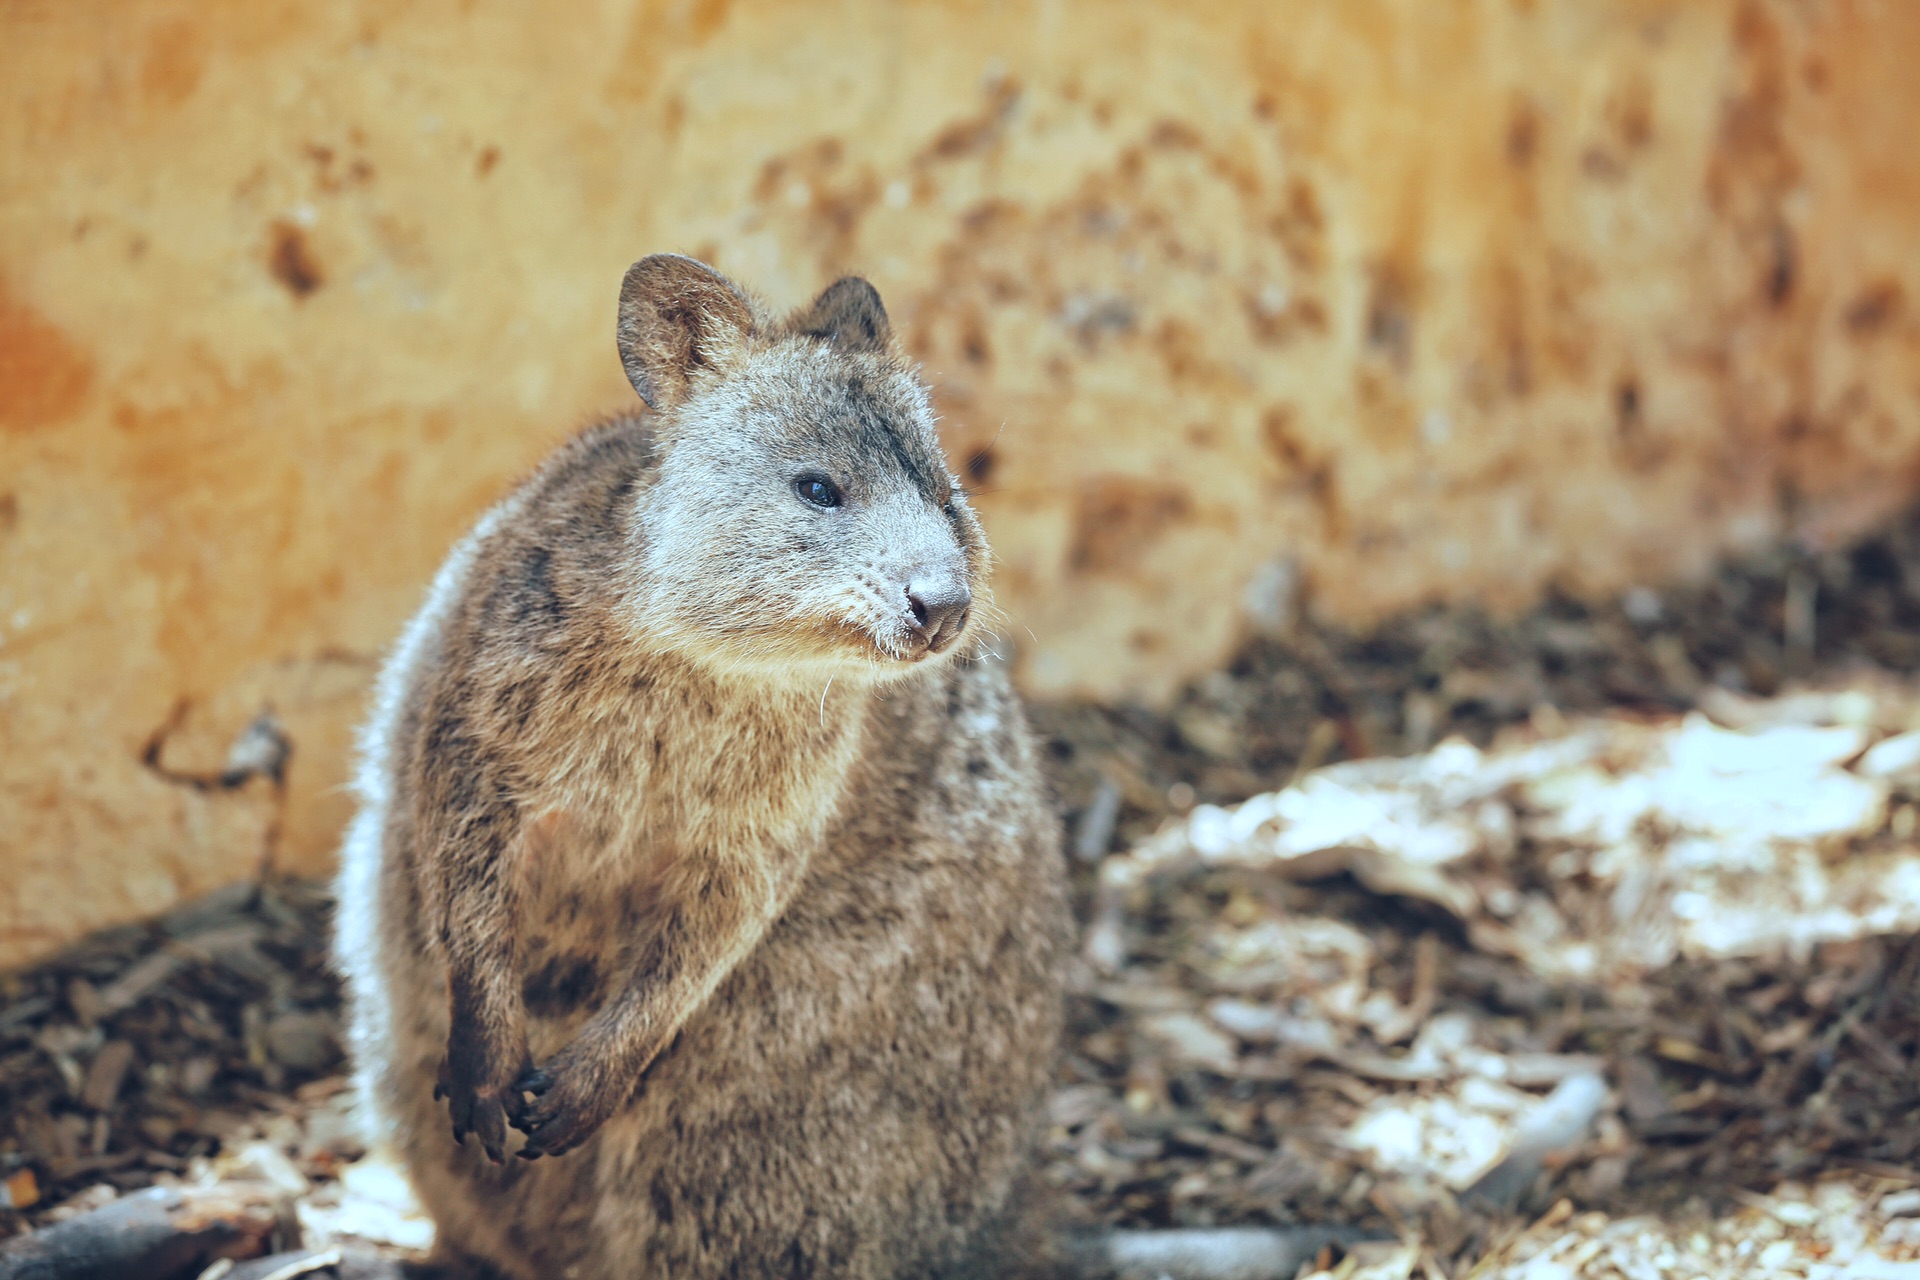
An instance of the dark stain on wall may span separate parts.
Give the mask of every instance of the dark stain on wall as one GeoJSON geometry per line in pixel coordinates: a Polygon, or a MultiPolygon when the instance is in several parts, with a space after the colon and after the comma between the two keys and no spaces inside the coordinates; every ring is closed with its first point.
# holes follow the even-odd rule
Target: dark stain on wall
{"type": "Polygon", "coordinates": [[[324,272],[300,228],[290,222],[276,221],[270,231],[270,244],[267,263],[270,274],[297,299],[304,299],[324,285],[324,272]]]}
{"type": "Polygon", "coordinates": [[[1183,488],[1136,477],[1109,475],[1091,479],[1081,489],[1076,500],[1069,563],[1075,571],[1092,573],[1130,570],[1144,553],[1174,526],[1186,520],[1192,512],[1191,498],[1183,488]]]}

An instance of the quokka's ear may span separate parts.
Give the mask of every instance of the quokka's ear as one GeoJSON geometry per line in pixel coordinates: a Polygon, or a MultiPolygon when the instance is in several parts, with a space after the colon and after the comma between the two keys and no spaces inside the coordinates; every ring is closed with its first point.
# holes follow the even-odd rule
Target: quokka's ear
{"type": "Polygon", "coordinates": [[[891,333],[889,320],[877,290],[866,279],[849,276],[841,279],[824,290],[811,304],[797,312],[787,326],[794,333],[825,338],[843,350],[882,351],[887,347],[891,333]]]}
{"type": "Polygon", "coordinates": [[[704,371],[725,369],[742,355],[755,327],[754,308],[739,287],[704,263],[680,255],[656,253],[637,262],[626,272],[621,289],[617,337],[619,351],[628,379],[649,407],[661,411],[683,402],[691,392],[693,380],[704,371]]]}

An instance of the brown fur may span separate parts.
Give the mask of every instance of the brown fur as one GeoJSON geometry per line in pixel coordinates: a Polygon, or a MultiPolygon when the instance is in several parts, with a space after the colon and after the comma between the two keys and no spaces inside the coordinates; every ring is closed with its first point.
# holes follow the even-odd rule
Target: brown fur
{"type": "Polygon", "coordinates": [[[1058,967],[1067,926],[1056,833],[1016,697],[963,609],[954,628],[916,630],[912,593],[976,602],[984,594],[986,543],[939,453],[923,386],[895,355],[879,299],[863,281],[844,281],[783,321],[700,263],[659,256],[635,265],[621,293],[620,349],[632,382],[658,413],[598,425],[566,446],[456,550],[389,665],[365,743],[361,811],[345,846],[338,953],[349,993],[354,1054],[371,1120],[404,1158],[449,1255],[477,1259],[513,1278],[997,1276],[1023,1248],[1020,1183],[1058,1040],[1058,967]],[[831,483],[844,500],[830,510],[797,496],[808,475],[831,483]]]}

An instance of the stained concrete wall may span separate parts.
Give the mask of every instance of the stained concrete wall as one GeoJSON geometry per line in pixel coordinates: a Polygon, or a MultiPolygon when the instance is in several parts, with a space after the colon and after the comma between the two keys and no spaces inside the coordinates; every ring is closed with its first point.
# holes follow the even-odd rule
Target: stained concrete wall
{"type": "Polygon", "coordinates": [[[631,403],[611,347],[612,295],[626,263],[657,248],[701,254],[785,303],[852,269],[874,278],[936,384],[953,459],[980,492],[1029,689],[1155,696],[1221,657],[1249,624],[1306,594],[1324,614],[1357,622],[1436,594],[1517,606],[1551,580],[1594,593],[1693,571],[1725,547],[1789,533],[1832,540],[1913,494],[1920,439],[1920,147],[1919,7],[1900,0],[1477,0],[1060,0],[1024,5],[603,0],[597,4],[0,0],[0,966],[256,870],[324,868],[339,824],[349,734],[375,663],[451,539],[517,474],[594,412],[631,403]],[[221,778],[237,735],[268,708],[293,749],[282,778],[221,778]]]}

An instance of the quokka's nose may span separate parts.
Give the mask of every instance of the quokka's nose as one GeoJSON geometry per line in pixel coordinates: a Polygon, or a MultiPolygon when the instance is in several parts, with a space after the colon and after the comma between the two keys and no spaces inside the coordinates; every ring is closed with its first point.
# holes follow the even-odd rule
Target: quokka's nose
{"type": "Polygon", "coordinates": [[[971,594],[963,584],[916,580],[909,583],[906,590],[908,608],[912,619],[910,629],[930,650],[939,651],[965,628],[970,609],[971,594]]]}

